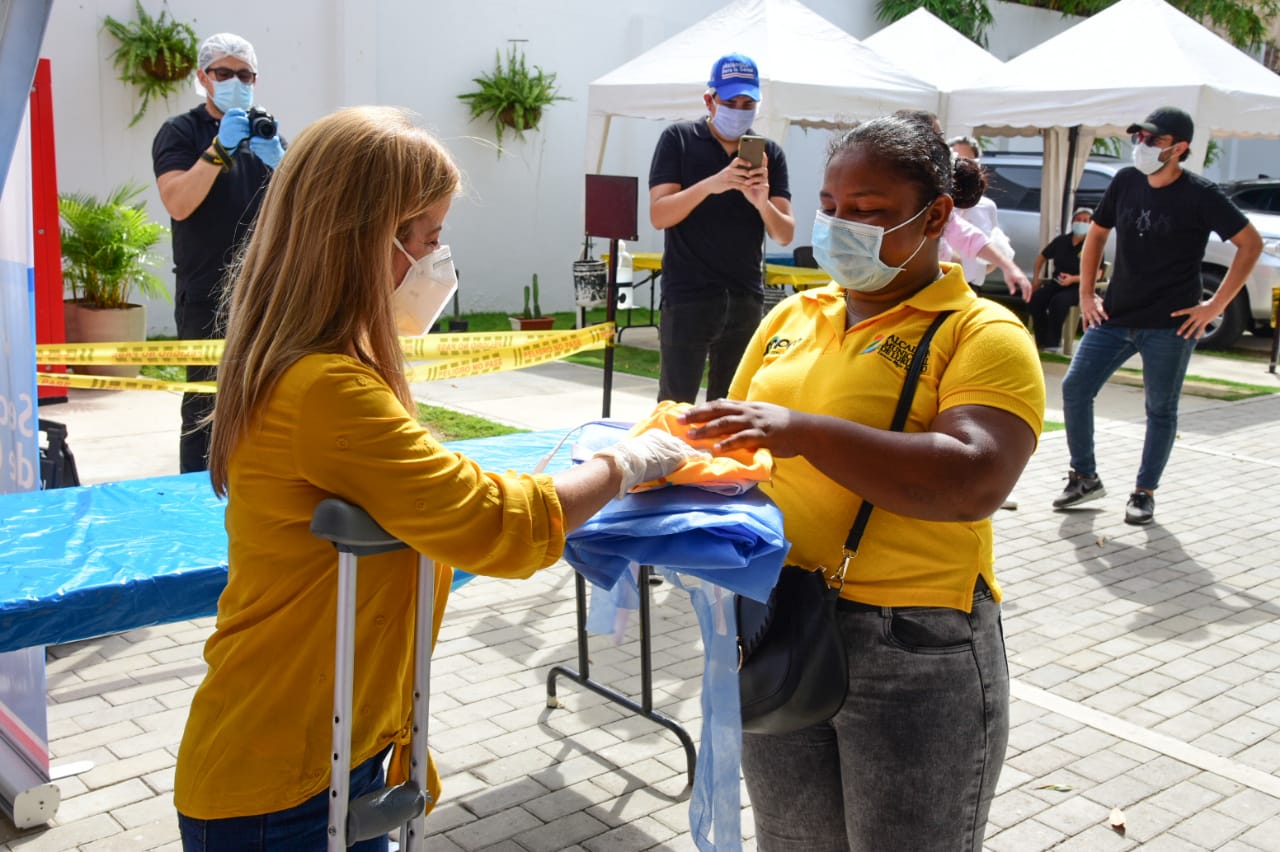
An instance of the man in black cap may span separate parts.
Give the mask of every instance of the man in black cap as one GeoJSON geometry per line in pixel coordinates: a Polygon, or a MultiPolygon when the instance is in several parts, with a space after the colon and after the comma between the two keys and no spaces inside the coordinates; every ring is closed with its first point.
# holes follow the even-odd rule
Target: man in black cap
{"type": "Polygon", "coordinates": [[[1134,167],[1119,171],[1094,214],[1082,253],[1079,302],[1085,333],[1061,386],[1071,467],[1065,491],[1052,503],[1056,509],[1074,506],[1106,495],[1095,464],[1093,400],[1107,379],[1135,353],[1142,357],[1146,421],[1145,441],[1135,487],[1126,506],[1125,523],[1141,525],[1153,522],[1154,493],[1175,442],[1180,391],[1192,351],[1208,324],[1221,315],[1240,290],[1261,252],[1263,242],[1257,230],[1213,182],[1183,169],[1195,128],[1190,115],[1175,107],[1161,107],[1127,129],[1132,134],[1134,167]],[[1213,298],[1202,302],[1201,265],[1210,230],[1236,245],[1235,257],[1213,298]],[[1115,265],[1104,299],[1095,293],[1096,276],[1111,229],[1117,230],[1115,265]]]}
{"type": "Polygon", "coordinates": [[[732,52],[715,61],[703,100],[709,114],[705,120],[673,124],[663,131],[653,156],[649,181],[651,224],[665,231],[661,295],[659,401],[696,402],[704,367],[709,363],[707,400],[724,397],[743,353],[763,315],[763,248],[765,233],[783,247],[791,242],[794,232],[786,159],[780,146],[768,139],[758,168],[738,156],[740,138],[751,133],[761,95],[758,69],[752,58],[732,52]]]}

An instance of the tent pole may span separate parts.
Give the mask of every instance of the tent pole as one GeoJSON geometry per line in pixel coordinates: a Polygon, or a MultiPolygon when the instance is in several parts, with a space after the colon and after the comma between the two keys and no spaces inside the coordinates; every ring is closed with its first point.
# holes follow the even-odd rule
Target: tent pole
{"type": "Polygon", "coordinates": [[[1065,233],[1070,230],[1071,213],[1074,201],[1073,196],[1074,162],[1079,140],[1080,126],[1076,125],[1068,128],[1068,141],[1061,208],[1060,233],[1065,233]]]}

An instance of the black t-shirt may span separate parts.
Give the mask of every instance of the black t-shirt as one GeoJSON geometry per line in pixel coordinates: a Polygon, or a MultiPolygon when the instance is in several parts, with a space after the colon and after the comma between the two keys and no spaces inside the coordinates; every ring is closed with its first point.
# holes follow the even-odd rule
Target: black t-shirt
{"type": "Polygon", "coordinates": [[[1224,241],[1232,238],[1249,223],[1247,218],[1224,194],[1216,184],[1196,174],[1186,171],[1169,186],[1154,188],[1140,171],[1128,166],[1114,177],[1093,217],[1098,226],[1116,229],[1117,242],[1114,269],[1103,302],[1111,325],[1139,328],[1177,327],[1184,319],[1170,316],[1172,311],[1196,306],[1202,298],[1201,265],[1210,231],[1216,232],[1224,241]]]}
{"type": "MultiPolygon", "coordinates": [[[[234,153],[231,169],[218,175],[204,201],[184,221],[171,220],[174,267],[178,294],[189,300],[215,302],[220,294],[222,278],[238,247],[251,229],[272,170],[250,151],[247,139],[234,153]]],[[[158,131],[153,143],[153,169],[157,177],[165,173],[190,169],[216,137],[220,123],[201,105],[170,119],[158,131]]]]}
{"type": "MultiPolygon", "coordinates": [[[[733,190],[707,197],[680,223],[665,229],[662,280],[662,301],[686,302],[729,291],[763,294],[762,268],[765,228],[760,214],[740,191],[733,190]]],[[[677,184],[684,189],[724,169],[733,158],[712,134],[705,120],[675,123],[664,130],[654,151],[649,180],[649,188],[664,184],[677,184]]],[[[767,139],[766,149],[770,197],[790,198],[786,160],[780,146],[767,139]]]]}
{"type": "Polygon", "coordinates": [[[1062,234],[1055,238],[1042,250],[1041,255],[1052,262],[1052,272],[1055,279],[1061,274],[1076,275],[1080,274],[1080,256],[1084,243],[1083,239],[1078,245],[1072,243],[1072,234],[1062,234]]]}

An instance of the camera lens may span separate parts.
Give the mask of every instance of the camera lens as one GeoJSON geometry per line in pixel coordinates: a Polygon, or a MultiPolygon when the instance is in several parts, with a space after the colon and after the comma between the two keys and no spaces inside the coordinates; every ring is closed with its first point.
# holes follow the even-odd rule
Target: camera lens
{"type": "Polygon", "coordinates": [[[247,115],[250,125],[250,135],[268,139],[275,137],[277,131],[277,123],[273,116],[259,107],[253,107],[247,115]]]}

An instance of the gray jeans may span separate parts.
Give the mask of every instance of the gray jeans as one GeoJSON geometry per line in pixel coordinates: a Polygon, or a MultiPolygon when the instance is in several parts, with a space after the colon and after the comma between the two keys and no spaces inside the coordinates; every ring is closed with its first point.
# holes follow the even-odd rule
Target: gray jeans
{"type": "Polygon", "coordinates": [[[849,692],[844,706],[831,721],[786,735],[743,734],[742,765],[755,819],[757,847],[762,852],[824,852],[898,850],[953,852],[980,849],[1008,738],[1009,678],[998,606],[981,580],[972,612],[930,607],[841,609],[839,619],[849,653],[849,692]]]}

